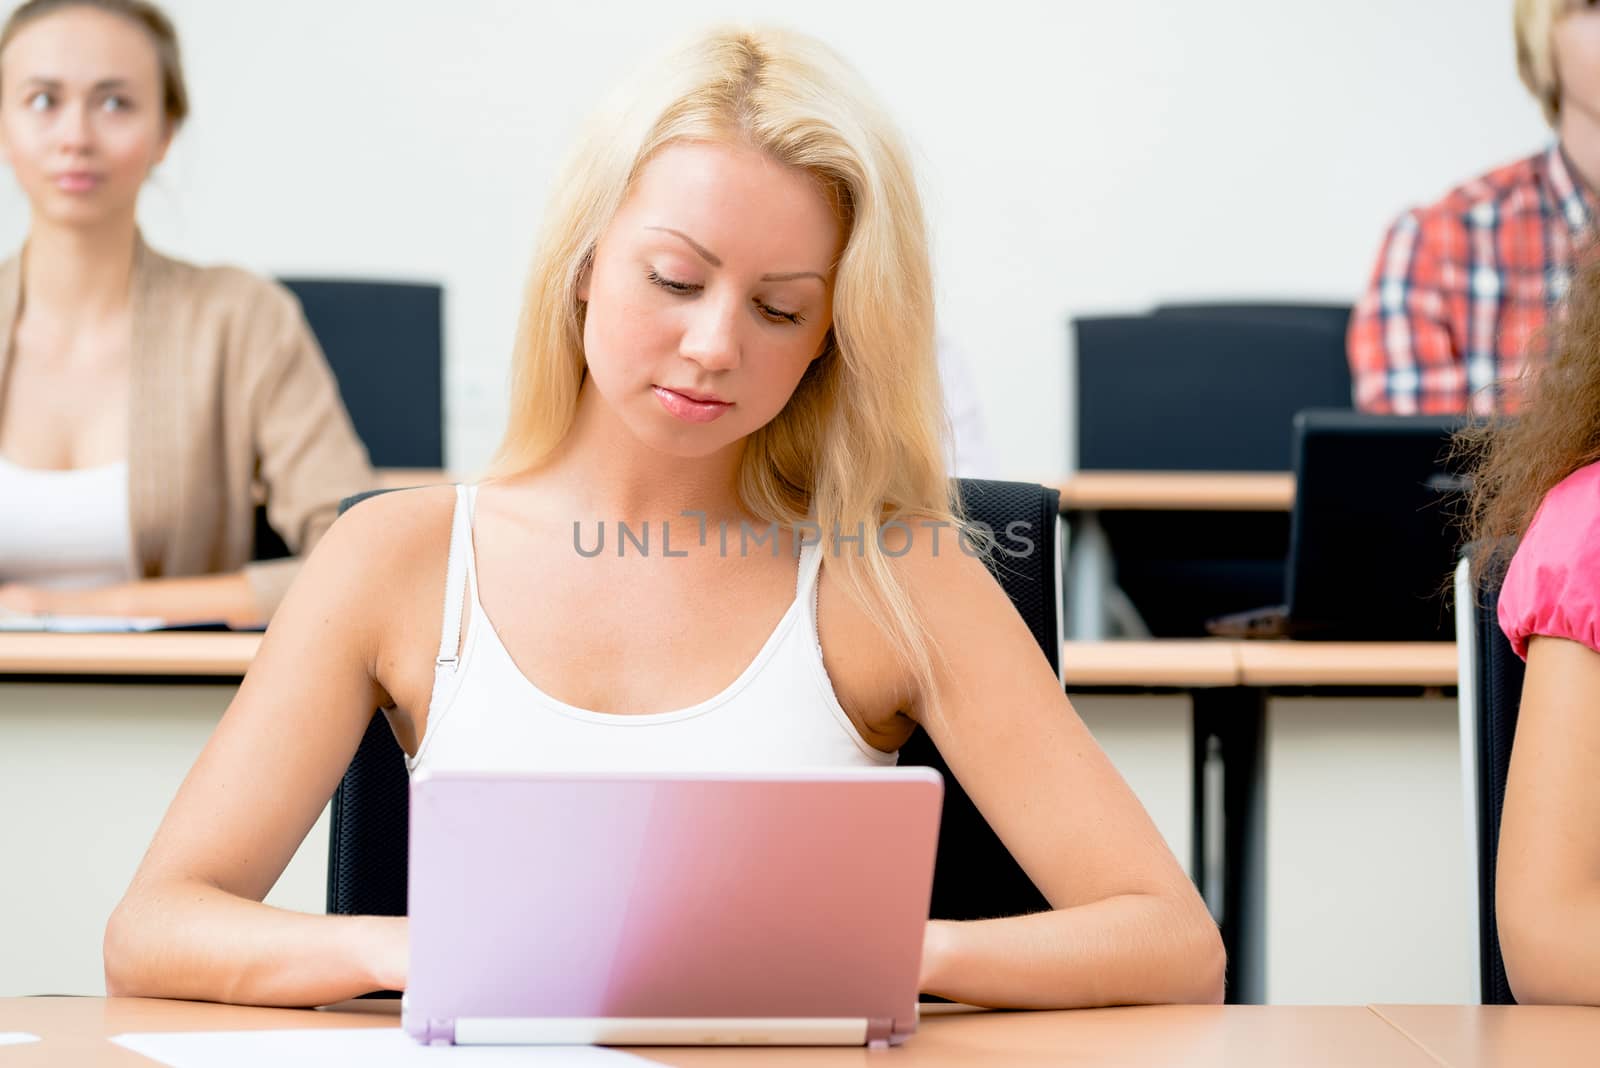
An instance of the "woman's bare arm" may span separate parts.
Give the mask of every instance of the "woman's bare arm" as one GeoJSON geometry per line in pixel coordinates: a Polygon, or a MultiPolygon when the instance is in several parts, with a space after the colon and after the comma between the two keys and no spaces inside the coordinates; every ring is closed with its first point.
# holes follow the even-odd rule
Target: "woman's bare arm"
{"type": "Polygon", "coordinates": [[[1528,663],[1506,789],[1497,862],[1497,924],[1508,978],[1519,1002],[1600,1004],[1600,654],[1574,641],[1535,636],[1529,643],[1528,663]]]}
{"type": "Polygon", "coordinates": [[[123,900],[110,918],[105,937],[106,986],[112,995],[154,996],[278,1005],[320,1004],[405,982],[405,932],[403,918],[305,916],[261,904],[335,789],[374,711],[388,699],[379,683],[387,636],[406,629],[394,621],[419,583],[431,584],[435,614],[442,599],[451,494],[448,490],[423,490],[367,502],[336,524],[312,555],[274,622],[230,707],[182,785],[123,900]]]}
{"type": "Polygon", "coordinates": [[[1016,918],[929,924],[922,983],[925,991],[960,1001],[998,1007],[1047,1008],[1140,1003],[1221,1001],[1225,953],[1216,927],[1195,889],[1142,807],[1076,714],[1014,607],[980,561],[958,552],[934,553],[922,545],[903,558],[915,597],[944,656],[937,668],[935,700],[920,700],[912,710],[982,814],[1053,906],[1054,910],[1016,918]]]}

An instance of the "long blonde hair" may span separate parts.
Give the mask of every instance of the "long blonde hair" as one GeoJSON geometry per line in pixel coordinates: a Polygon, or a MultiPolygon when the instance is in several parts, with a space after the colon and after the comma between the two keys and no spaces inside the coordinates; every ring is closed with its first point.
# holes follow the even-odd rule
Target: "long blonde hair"
{"type": "Polygon", "coordinates": [[[769,29],[723,29],[700,36],[633,80],[593,120],[557,182],[528,285],[514,356],[509,426],[491,472],[503,476],[530,470],[548,458],[572,427],[585,370],[580,277],[643,166],[668,143],[688,141],[746,144],[815,177],[840,214],[847,238],[836,270],[832,328],[824,355],[811,364],[782,412],[746,440],[736,486],[741,505],[759,519],[786,525],[818,524],[833,574],[887,634],[925,693],[929,692],[934,650],[902,579],[891,568],[876,533],[887,520],[956,522],[944,448],[948,431],[934,353],[933,287],[923,212],[907,151],[895,129],[857,74],[835,52],[806,35],[769,29]],[[841,549],[831,536],[865,530],[863,541],[841,549]]]}

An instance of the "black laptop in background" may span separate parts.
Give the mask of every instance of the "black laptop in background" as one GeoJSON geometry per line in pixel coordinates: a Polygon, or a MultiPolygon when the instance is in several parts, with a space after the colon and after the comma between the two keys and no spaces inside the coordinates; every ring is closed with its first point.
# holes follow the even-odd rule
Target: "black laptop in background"
{"type": "Polygon", "coordinates": [[[1342,640],[1451,640],[1455,633],[1447,589],[1457,556],[1467,482],[1461,461],[1452,459],[1451,437],[1465,423],[1463,417],[1379,416],[1344,410],[1306,410],[1293,420],[1293,449],[1296,493],[1291,525],[1286,597],[1289,603],[1212,619],[1206,629],[1217,635],[1342,640]]]}

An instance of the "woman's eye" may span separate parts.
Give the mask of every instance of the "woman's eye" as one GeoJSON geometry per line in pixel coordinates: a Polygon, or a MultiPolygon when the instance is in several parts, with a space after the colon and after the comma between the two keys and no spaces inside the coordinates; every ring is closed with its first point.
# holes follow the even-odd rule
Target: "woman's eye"
{"type": "Polygon", "coordinates": [[[674,293],[687,294],[695,292],[703,287],[670,279],[664,277],[654,270],[648,272],[650,282],[667,290],[674,293]]]}
{"type": "Polygon", "coordinates": [[[804,321],[803,316],[798,313],[785,312],[757,300],[757,305],[762,314],[771,321],[778,322],[785,322],[798,325],[804,321]]]}
{"type": "Polygon", "coordinates": [[[47,110],[54,105],[54,99],[48,92],[39,91],[26,98],[25,105],[29,109],[37,112],[47,110]]]}
{"type": "Polygon", "coordinates": [[[110,112],[119,112],[128,110],[132,103],[127,98],[113,95],[106,97],[102,103],[103,110],[110,112]]]}

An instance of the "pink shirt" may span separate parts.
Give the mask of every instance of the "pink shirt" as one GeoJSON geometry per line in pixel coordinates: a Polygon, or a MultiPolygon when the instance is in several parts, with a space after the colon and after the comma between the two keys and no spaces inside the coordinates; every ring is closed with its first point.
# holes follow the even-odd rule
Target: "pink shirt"
{"type": "Polygon", "coordinates": [[[1526,658],[1529,637],[1537,635],[1570,639],[1600,653],[1600,462],[1578,469],[1548,492],[1513,557],[1500,595],[1498,621],[1518,655],[1526,658]]]}

